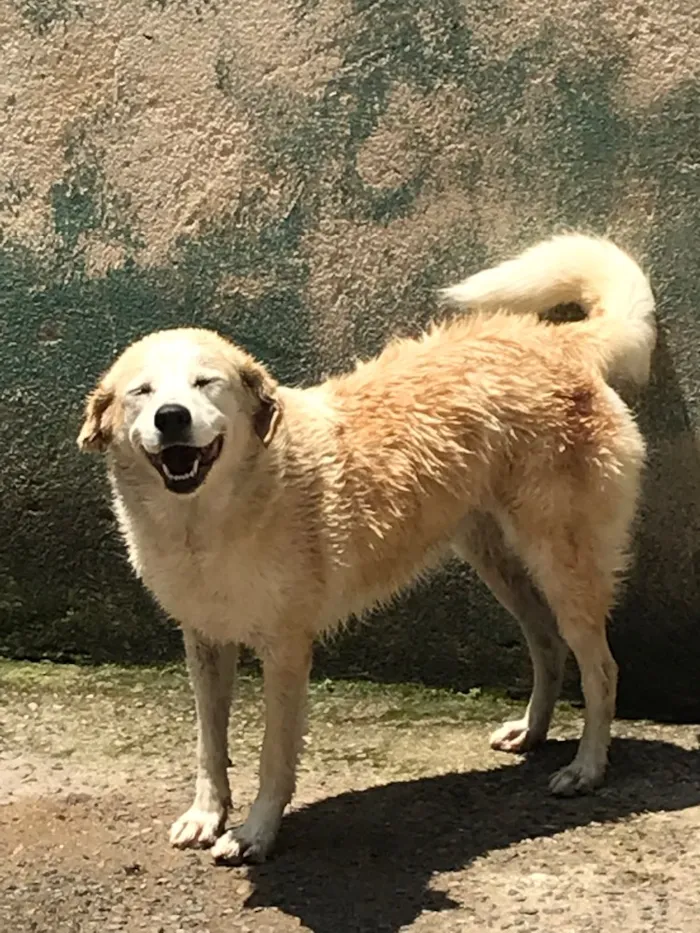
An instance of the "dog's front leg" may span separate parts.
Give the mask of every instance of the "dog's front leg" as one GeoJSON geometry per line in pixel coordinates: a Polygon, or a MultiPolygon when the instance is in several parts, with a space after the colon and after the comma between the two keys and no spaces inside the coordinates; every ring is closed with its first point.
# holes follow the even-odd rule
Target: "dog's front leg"
{"type": "Polygon", "coordinates": [[[263,655],[265,704],[266,723],[260,765],[260,783],[258,795],[243,826],[228,831],[218,839],[213,849],[214,858],[218,861],[233,863],[263,861],[273,846],[285,807],[290,802],[295,788],[296,768],[304,733],[307,690],[312,654],[312,640],[296,636],[293,641],[272,645],[263,655]]]}
{"type": "Polygon", "coordinates": [[[198,730],[197,753],[197,772],[195,797],[192,807],[173,824],[170,834],[170,842],[177,847],[204,847],[212,845],[222,831],[230,804],[230,792],[227,773],[228,759],[227,732],[230,706],[236,674],[238,650],[235,644],[212,644],[192,630],[184,629],[184,638],[188,668],[195,696],[198,730]]]}

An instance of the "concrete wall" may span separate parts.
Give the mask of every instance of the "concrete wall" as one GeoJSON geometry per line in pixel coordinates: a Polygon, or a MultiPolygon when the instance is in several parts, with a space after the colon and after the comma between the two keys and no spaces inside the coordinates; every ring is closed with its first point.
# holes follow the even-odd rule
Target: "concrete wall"
{"type": "MultiPolygon", "coordinates": [[[[131,578],[110,517],[100,465],[79,457],[74,444],[81,397],[120,347],[149,329],[187,322],[217,327],[259,354],[282,380],[305,383],[341,368],[356,354],[373,352],[394,331],[413,332],[435,312],[434,289],[567,224],[610,234],[647,264],[658,294],[662,333],[653,385],[640,417],[652,444],[646,501],[639,531],[640,557],[612,629],[622,673],[622,707],[692,715],[700,706],[700,592],[700,476],[695,431],[700,415],[696,372],[699,354],[700,26],[696,0],[657,3],[586,0],[217,0],[0,0],[0,486],[0,649],[16,655],[137,659],[166,657],[178,648],[178,637],[131,578]]],[[[349,634],[321,652],[321,669],[334,673],[422,679],[464,688],[483,683],[524,687],[529,676],[516,628],[472,579],[452,568],[357,634],[349,634]]]]}

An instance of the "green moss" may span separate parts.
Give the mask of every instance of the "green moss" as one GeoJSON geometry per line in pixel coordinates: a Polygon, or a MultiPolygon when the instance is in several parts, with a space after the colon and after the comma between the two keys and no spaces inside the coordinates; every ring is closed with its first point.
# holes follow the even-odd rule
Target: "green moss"
{"type": "MultiPolygon", "coordinates": [[[[515,714],[520,706],[497,691],[475,689],[463,694],[449,690],[431,689],[411,684],[380,685],[375,683],[325,679],[310,683],[311,716],[326,723],[348,724],[361,722],[399,726],[428,721],[447,723],[496,721],[515,714]]],[[[187,703],[190,699],[190,685],[183,665],[125,667],[113,664],[99,666],[21,662],[0,658],[0,678],[5,696],[23,694],[27,699],[45,694],[54,698],[71,697],[79,702],[89,696],[118,698],[139,696],[150,702],[162,694],[182,694],[187,703]]],[[[240,676],[237,690],[241,705],[262,702],[262,684],[258,674],[245,673],[240,676]]],[[[568,704],[560,704],[562,718],[578,715],[568,704]]]]}

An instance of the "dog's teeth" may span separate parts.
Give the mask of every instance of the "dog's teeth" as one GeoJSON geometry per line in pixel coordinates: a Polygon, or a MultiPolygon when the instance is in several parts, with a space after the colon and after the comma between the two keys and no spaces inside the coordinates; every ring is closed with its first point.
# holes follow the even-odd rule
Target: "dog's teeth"
{"type": "Polygon", "coordinates": [[[174,474],[170,471],[165,463],[162,463],[163,471],[167,478],[172,481],[180,481],[192,478],[194,478],[198,471],[200,463],[199,457],[198,459],[197,457],[191,470],[183,474],[174,474]]]}

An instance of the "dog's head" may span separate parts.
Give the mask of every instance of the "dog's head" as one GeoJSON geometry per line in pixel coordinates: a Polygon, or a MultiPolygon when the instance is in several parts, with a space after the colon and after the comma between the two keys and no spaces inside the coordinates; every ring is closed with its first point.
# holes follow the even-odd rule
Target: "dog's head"
{"type": "Polygon", "coordinates": [[[196,329],[178,329],[153,333],[127,348],[88,397],[78,444],[85,451],[112,451],[118,461],[139,465],[148,476],[174,494],[192,494],[198,491],[211,472],[223,461],[235,462],[249,455],[251,443],[267,447],[274,436],[281,413],[275,381],[249,355],[213,332],[196,329]]]}

